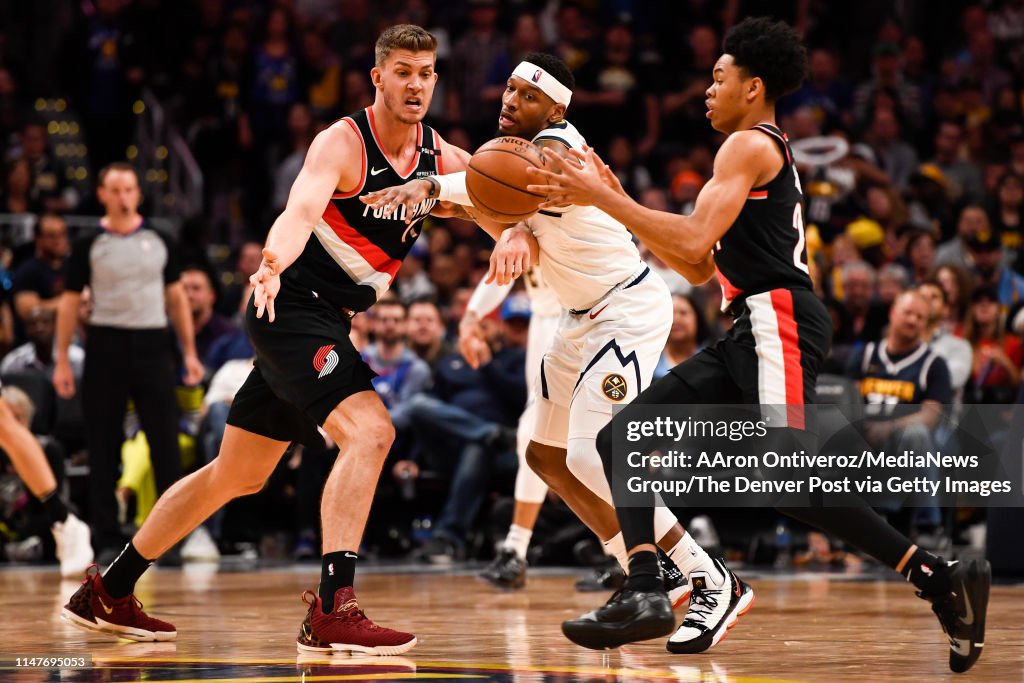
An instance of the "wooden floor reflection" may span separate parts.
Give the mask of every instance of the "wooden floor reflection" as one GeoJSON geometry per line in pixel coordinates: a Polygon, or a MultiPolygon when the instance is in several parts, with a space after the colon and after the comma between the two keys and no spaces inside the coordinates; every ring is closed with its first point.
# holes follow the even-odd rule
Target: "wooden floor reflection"
{"type": "Polygon", "coordinates": [[[900,681],[965,680],[1024,681],[1024,587],[1004,586],[993,588],[984,657],[966,677],[947,671],[947,645],[927,604],[915,597],[906,583],[838,580],[818,575],[752,578],[758,599],[754,608],[710,654],[684,656],[668,654],[659,640],[603,653],[578,648],[561,637],[560,622],[599,604],[605,596],[574,593],[572,574],[533,576],[525,592],[499,593],[467,574],[363,573],[356,588],[363,606],[376,621],[417,633],[420,645],[402,658],[298,658],[293,642],[305,610],[298,596],[316,580],[315,566],[291,571],[220,573],[191,569],[151,571],[139,586],[138,595],[152,614],[176,623],[179,633],[177,643],[130,643],[76,630],[57,619],[58,609],[78,584],[59,581],[55,572],[32,570],[0,571],[2,681],[286,681],[468,679],[536,683],[547,681],[900,681]],[[85,657],[85,667],[15,667],[15,657],[85,657]]]}

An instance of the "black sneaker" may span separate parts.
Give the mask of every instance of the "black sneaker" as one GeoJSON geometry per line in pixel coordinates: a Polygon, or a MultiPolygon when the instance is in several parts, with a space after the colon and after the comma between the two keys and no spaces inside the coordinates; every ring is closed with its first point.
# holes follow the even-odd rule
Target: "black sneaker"
{"type": "Polygon", "coordinates": [[[706,651],[725,638],[729,629],[737,623],[738,617],[749,611],[754,601],[754,593],[750,586],[741,580],[718,559],[712,558],[713,567],[692,572],[690,578],[692,589],[689,609],[679,628],[671,637],[666,646],[669,652],[690,654],[706,651]]]}
{"type": "Polygon", "coordinates": [[[931,602],[933,611],[937,616],[950,644],[949,667],[953,672],[960,673],[967,671],[980,657],[984,643],[985,620],[991,582],[991,567],[987,560],[973,560],[965,563],[959,562],[948,563],[952,592],[944,594],[929,595],[919,591],[918,596],[931,602]]]}
{"type": "Polygon", "coordinates": [[[620,589],[625,581],[625,573],[616,560],[603,567],[596,567],[592,576],[582,578],[576,581],[575,588],[577,592],[605,592],[610,590],[614,591],[620,589]]]}
{"type": "Polygon", "coordinates": [[[662,637],[671,633],[675,625],[675,621],[670,600],[665,590],[647,591],[635,591],[624,588],[614,593],[605,605],[576,619],[563,622],[562,629],[565,636],[574,643],[595,650],[616,648],[628,643],[662,637]]]}
{"type": "Polygon", "coordinates": [[[672,559],[659,549],[657,554],[664,584],[672,604],[673,609],[677,609],[689,599],[691,594],[690,586],[686,577],[672,559]]]}
{"type": "Polygon", "coordinates": [[[478,574],[480,578],[501,589],[512,590],[522,589],[525,585],[526,581],[527,562],[518,556],[513,550],[506,548],[501,548],[496,558],[478,574]]]}

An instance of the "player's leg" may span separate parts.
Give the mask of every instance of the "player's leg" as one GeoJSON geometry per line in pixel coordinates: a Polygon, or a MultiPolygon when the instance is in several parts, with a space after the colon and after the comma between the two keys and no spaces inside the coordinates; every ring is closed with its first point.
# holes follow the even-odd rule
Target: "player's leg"
{"type": "Polygon", "coordinates": [[[548,490],[547,484],[530,467],[526,460],[526,451],[535,425],[536,411],[536,396],[532,393],[520,418],[517,431],[517,449],[518,467],[515,480],[513,518],[506,537],[499,547],[495,559],[478,574],[484,580],[502,589],[518,589],[525,586],[527,567],[526,554],[535,524],[548,490]]]}
{"type": "Polygon", "coordinates": [[[0,447],[8,456],[16,472],[33,496],[40,501],[54,536],[62,576],[69,577],[78,575],[86,569],[93,560],[89,526],[68,511],[66,504],[57,489],[57,481],[41,447],[32,433],[18,421],[7,402],[0,398],[0,447]]]}
{"type": "Polygon", "coordinates": [[[359,607],[353,587],[358,552],[380,473],[394,438],[394,430],[387,410],[370,384],[373,372],[357,360],[351,383],[352,394],[344,398],[323,421],[323,428],[339,446],[340,451],[325,485],[321,505],[323,551],[320,583],[316,596],[309,592],[302,597],[310,607],[297,640],[298,650],[326,653],[346,652],[379,655],[398,655],[414,647],[417,639],[412,634],[381,627],[368,620],[359,607]]]}

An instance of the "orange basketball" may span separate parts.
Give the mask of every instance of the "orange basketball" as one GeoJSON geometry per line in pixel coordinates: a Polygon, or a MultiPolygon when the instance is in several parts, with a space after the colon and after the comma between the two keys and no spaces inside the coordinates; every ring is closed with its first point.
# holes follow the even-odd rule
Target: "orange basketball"
{"type": "Polygon", "coordinates": [[[532,216],[544,199],[543,195],[527,192],[526,186],[540,179],[527,174],[526,169],[530,167],[543,167],[545,162],[538,147],[523,138],[508,136],[502,136],[489,141],[480,147],[470,160],[466,177],[468,194],[476,209],[489,218],[504,223],[514,223],[532,216]]]}

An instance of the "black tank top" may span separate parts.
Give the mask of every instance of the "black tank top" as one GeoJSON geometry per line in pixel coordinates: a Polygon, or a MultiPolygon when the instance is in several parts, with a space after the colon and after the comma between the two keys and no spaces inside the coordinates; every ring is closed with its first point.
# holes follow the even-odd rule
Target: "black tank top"
{"type": "Polygon", "coordinates": [[[723,292],[723,310],[727,310],[732,302],[752,294],[783,288],[812,288],[808,272],[802,212],[802,191],[786,135],[774,125],[760,124],[752,128],[769,136],[783,152],[784,162],[780,171],[769,183],[751,189],[738,218],[715,246],[714,255],[716,269],[723,292]]]}
{"type": "Polygon", "coordinates": [[[428,199],[416,206],[412,223],[406,226],[404,211],[384,219],[382,210],[375,211],[359,200],[359,195],[404,183],[415,178],[443,173],[439,135],[427,125],[419,124],[416,155],[408,168],[396,169],[378,141],[372,111],[368,108],[342,119],[361,139],[362,157],[351,161],[361,164],[361,179],[354,189],[345,193],[335,192],[300,256],[282,276],[305,289],[309,289],[335,306],[355,312],[366,310],[386,292],[419,234],[422,221],[434,207],[436,199],[428,199]]]}

